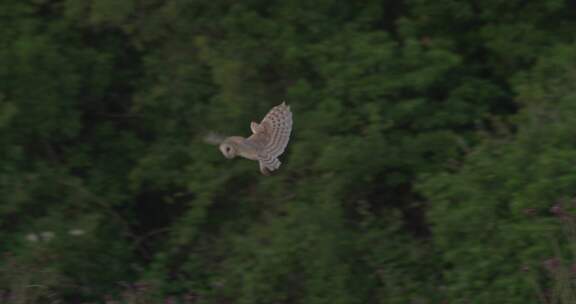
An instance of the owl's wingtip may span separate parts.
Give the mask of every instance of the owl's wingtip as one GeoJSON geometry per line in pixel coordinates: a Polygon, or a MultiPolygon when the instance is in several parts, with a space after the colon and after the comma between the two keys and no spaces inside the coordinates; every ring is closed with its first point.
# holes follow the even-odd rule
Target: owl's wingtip
{"type": "Polygon", "coordinates": [[[284,101],[279,105],[282,107],[288,109],[286,110],[290,110],[290,106],[286,104],[286,101],[284,101]]]}
{"type": "Polygon", "coordinates": [[[226,138],[222,135],[215,132],[210,131],[203,137],[203,141],[209,144],[216,145],[220,145],[225,139],[226,138]]]}

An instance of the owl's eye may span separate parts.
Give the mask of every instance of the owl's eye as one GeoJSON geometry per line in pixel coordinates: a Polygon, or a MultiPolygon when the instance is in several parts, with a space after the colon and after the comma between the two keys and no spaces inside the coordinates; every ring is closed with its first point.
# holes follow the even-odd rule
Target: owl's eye
{"type": "Polygon", "coordinates": [[[228,154],[231,150],[231,148],[230,147],[226,147],[226,151],[228,154]]]}

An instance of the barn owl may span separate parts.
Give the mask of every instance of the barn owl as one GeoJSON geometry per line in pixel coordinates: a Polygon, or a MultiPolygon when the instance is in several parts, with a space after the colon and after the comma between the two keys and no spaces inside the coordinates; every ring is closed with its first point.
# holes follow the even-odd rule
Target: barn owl
{"type": "Polygon", "coordinates": [[[226,158],[231,159],[238,156],[259,162],[260,170],[262,174],[267,175],[280,167],[281,163],[278,158],[284,151],[288,143],[290,137],[292,126],[292,114],[289,106],[284,103],[274,107],[268,112],[260,123],[252,122],[250,126],[252,135],[247,138],[236,136],[232,136],[225,139],[220,144],[219,149],[226,158]]]}

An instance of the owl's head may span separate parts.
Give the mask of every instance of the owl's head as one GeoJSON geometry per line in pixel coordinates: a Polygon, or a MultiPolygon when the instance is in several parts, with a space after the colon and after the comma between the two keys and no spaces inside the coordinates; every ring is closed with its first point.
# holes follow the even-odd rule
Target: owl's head
{"type": "Polygon", "coordinates": [[[222,153],[226,158],[231,159],[235,157],[237,152],[237,151],[236,147],[234,143],[230,141],[225,141],[220,144],[219,148],[222,153]]]}

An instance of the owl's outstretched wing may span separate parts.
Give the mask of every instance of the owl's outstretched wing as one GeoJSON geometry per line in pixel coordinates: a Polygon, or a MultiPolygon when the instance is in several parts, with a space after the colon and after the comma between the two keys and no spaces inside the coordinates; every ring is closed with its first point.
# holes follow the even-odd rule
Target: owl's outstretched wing
{"type": "Polygon", "coordinates": [[[223,142],[226,137],[222,135],[211,131],[209,132],[203,136],[203,141],[209,144],[215,145],[219,145],[223,142]]]}
{"type": "Polygon", "coordinates": [[[274,107],[270,110],[259,124],[253,123],[251,124],[251,128],[254,134],[246,140],[257,147],[260,160],[264,163],[265,166],[272,170],[274,170],[278,168],[280,164],[276,158],[282,154],[285,150],[290,138],[292,127],[292,114],[289,106],[284,103],[274,107]]]}

